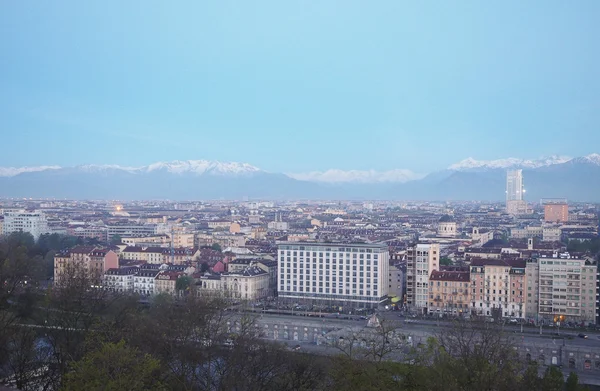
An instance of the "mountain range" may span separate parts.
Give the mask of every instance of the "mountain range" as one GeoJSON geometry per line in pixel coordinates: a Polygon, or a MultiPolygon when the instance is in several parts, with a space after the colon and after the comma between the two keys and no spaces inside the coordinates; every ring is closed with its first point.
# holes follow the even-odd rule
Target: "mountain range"
{"type": "Polygon", "coordinates": [[[541,198],[565,198],[575,201],[600,201],[600,154],[592,154],[576,158],[553,156],[532,160],[511,158],[486,161],[468,158],[450,166],[446,169],[425,175],[402,169],[385,171],[365,170],[332,170],[303,173],[271,173],[246,163],[199,160],[160,162],[138,167],[126,167],[115,165],[85,165],[70,167],[49,166],[0,168],[0,197],[64,198],[75,199],[239,199],[246,197],[254,199],[365,199],[432,200],[465,200],[500,201],[504,198],[506,169],[522,169],[528,201],[537,202],[541,198]]]}

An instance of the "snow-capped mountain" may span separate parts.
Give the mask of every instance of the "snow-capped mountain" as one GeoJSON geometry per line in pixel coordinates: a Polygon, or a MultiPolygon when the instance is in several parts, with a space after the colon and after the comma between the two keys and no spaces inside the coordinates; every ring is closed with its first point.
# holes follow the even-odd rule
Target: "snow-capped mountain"
{"type": "Polygon", "coordinates": [[[138,169],[143,172],[149,172],[162,170],[167,172],[176,174],[187,173],[203,174],[205,173],[227,175],[240,175],[260,172],[260,169],[247,163],[213,161],[203,160],[189,160],[185,161],[159,162],[151,164],[148,166],[138,169]]]}
{"type": "Polygon", "coordinates": [[[399,169],[386,171],[364,170],[343,170],[335,169],[291,174],[269,173],[247,163],[224,162],[199,160],[160,162],[138,167],[111,165],[86,165],[71,167],[46,166],[14,168],[0,168],[0,197],[46,197],[84,199],[241,199],[245,197],[259,199],[402,199],[425,200],[503,200],[505,193],[507,168],[522,168],[529,202],[543,198],[566,198],[576,201],[600,201],[600,154],[591,154],[573,159],[557,156],[534,160],[512,158],[488,161],[480,161],[470,158],[453,165],[448,169],[432,173],[423,178],[409,170],[399,169]]]}
{"type": "Polygon", "coordinates": [[[22,173],[32,172],[36,172],[48,170],[53,170],[60,169],[60,166],[39,166],[35,167],[0,167],[0,177],[10,177],[18,175],[22,173]]]}
{"type": "Polygon", "coordinates": [[[405,169],[398,169],[386,171],[366,170],[347,170],[331,169],[326,171],[315,171],[304,173],[288,173],[287,175],[292,178],[305,181],[331,183],[402,183],[421,178],[424,176],[405,169]]]}
{"type": "Polygon", "coordinates": [[[15,167],[0,168],[0,177],[11,177],[28,172],[38,172],[48,170],[59,170],[63,169],[71,172],[94,173],[103,173],[119,171],[135,174],[139,174],[155,172],[165,172],[173,174],[191,174],[200,175],[204,174],[219,175],[240,175],[251,174],[261,172],[259,168],[246,163],[213,161],[203,160],[188,160],[184,161],[158,162],[145,166],[135,167],[105,164],[107,165],[90,164],[71,167],[50,166],[28,167],[15,168],[15,167]]]}
{"type": "Polygon", "coordinates": [[[475,170],[498,169],[520,168],[527,169],[531,169],[565,163],[573,159],[569,157],[555,155],[534,160],[514,158],[509,158],[493,160],[477,160],[470,157],[448,167],[448,170],[456,171],[475,170]]]}
{"type": "Polygon", "coordinates": [[[589,155],[577,158],[571,160],[572,163],[578,163],[595,165],[600,166],[600,154],[594,153],[589,155]]]}

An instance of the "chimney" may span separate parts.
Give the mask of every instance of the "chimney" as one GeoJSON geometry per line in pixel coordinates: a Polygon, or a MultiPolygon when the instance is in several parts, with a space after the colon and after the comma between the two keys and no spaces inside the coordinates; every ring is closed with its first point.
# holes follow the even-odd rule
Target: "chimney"
{"type": "Polygon", "coordinates": [[[533,250],[533,238],[528,238],[528,250],[533,250]]]}

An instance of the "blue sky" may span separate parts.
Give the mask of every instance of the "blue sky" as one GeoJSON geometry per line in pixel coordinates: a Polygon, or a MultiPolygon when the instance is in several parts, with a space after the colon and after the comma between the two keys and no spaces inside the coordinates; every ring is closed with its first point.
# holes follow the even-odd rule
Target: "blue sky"
{"type": "Polygon", "coordinates": [[[102,164],[138,165],[177,159],[212,159],[247,162],[271,171],[300,172],[331,169],[384,170],[403,168],[418,172],[437,170],[470,156],[481,160],[509,157],[533,158],[553,154],[578,156],[600,151],[600,1],[457,1],[453,2],[357,1],[56,1],[5,1],[0,3],[0,122],[2,148],[0,166],[102,164]]]}

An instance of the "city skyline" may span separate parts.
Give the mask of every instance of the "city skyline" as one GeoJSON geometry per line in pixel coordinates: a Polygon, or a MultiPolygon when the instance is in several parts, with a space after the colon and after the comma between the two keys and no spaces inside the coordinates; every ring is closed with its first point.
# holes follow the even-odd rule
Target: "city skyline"
{"type": "Polygon", "coordinates": [[[5,60],[0,63],[0,122],[6,147],[0,159],[0,167],[52,165],[111,164],[138,166],[157,161],[200,159],[247,162],[271,172],[306,173],[331,170],[407,170],[418,175],[442,169],[469,157],[482,161],[513,157],[524,159],[555,155],[582,156],[594,153],[593,146],[598,144],[599,58],[594,39],[600,28],[595,21],[600,5],[592,1],[569,6],[556,2],[481,4],[412,5],[389,2],[366,8],[357,3],[303,4],[268,2],[257,4],[194,4],[178,8],[147,2],[143,8],[111,1],[96,5],[66,1],[30,6],[19,2],[0,5],[0,44],[5,60]]]}

